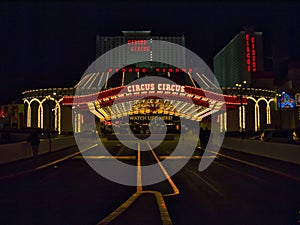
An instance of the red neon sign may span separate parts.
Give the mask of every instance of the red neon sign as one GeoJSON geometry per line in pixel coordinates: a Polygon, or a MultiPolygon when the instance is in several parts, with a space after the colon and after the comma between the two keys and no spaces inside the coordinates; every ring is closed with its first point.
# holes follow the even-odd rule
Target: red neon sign
{"type": "Polygon", "coordinates": [[[128,45],[132,45],[130,46],[135,45],[147,45],[147,40],[129,40],[127,41],[128,45]]]}
{"type": "MultiPolygon", "coordinates": [[[[108,68],[107,72],[111,72],[110,73],[115,71],[116,72],[120,71],[124,73],[129,72],[148,72],[152,71],[152,69],[146,68],[141,68],[137,67],[133,68],[129,67],[131,68],[121,68],[123,69],[117,68],[108,68]]],[[[173,73],[180,73],[178,72],[192,73],[193,71],[193,69],[191,68],[163,68],[157,67],[156,69],[155,67],[155,72],[159,72],[168,73],[166,72],[173,73]]]]}
{"type": "Polygon", "coordinates": [[[147,40],[127,40],[127,43],[130,47],[130,51],[133,52],[149,52],[150,50],[150,48],[147,43],[147,40]]]}
{"type": "Polygon", "coordinates": [[[247,71],[250,72],[256,72],[257,70],[256,56],[255,41],[255,36],[253,36],[248,33],[247,32],[245,37],[246,41],[246,59],[247,71]]]}

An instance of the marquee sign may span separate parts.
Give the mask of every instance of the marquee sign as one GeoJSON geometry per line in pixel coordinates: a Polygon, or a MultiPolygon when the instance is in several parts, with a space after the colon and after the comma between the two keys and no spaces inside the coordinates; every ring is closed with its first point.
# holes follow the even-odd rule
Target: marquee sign
{"type": "Polygon", "coordinates": [[[126,86],[128,94],[129,93],[139,92],[152,91],[160,93],[157,91],[162,91],[179,92],[184,93],[185,91],[185,87],[181,85],[173,84],[158,83],[158,84],[153,83],[150,83],[146,84],[138,84],[130,85],[126,86]]]}
{"type": "Polygon", "coordinates": [[[291,98],[287,93],[283,93],[285,94],[282,94],[278,102],[278,107],[279,109],[284,108],[288,109],[291,108],[295,108],[295,99],[291,98]]]}
{"type": "MultiPolygon", "coordinates": [[[[114,72],[118,72],[120,71],[125,73],[128,72],[136,72],[136,73],[140,72],[144,73],[147,72],[151,72],[154,70],[153,69],[145,68],[136,67],[132,67],[130,68],[121,68],[123,69],[117,68],[108,68],[107,72],[111,72],[110,73],[114,72]]],[[[164,72],[175,73],[182,73],[180,72],[188,73],[192,73],[193,69],[191,68],[167,68],[163,67],[163,68],[158,67],[154,69],[158,74],[159,72],[166,73],[164,72]]]]}

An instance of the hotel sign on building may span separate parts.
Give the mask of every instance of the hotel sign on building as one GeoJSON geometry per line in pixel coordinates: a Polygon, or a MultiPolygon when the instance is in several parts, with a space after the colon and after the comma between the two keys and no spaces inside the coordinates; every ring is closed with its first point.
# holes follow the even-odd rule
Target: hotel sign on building
{"type": "Polygon", "coordinates": [[[250,72],[256,72],[257,70],[256,53],[256,48],[255,50],[256,43],[255,36],[251,33],[245,33],[245,38],[246,44],[245,42],[246,48],[246,57],[247,71],[250,72]]]}

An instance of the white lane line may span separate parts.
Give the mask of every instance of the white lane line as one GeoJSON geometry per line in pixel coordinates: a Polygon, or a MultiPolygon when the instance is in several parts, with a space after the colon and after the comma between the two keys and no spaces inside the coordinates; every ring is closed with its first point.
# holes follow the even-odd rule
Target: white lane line
{"type": "Polygon", "coordinates": [[[193,171],[192,173],[196,176],[204,183],[215,192],[219,195],[219,196],[224,197],[223,195],[219,190],[206,180],[200,176],[200,175],[193,171]]]}
{"type": "Polygon", "coordinates": [[[214,156],[204,156],[206,157],[200,156],[191,156],[193,157],[187,156],[158,156],[160,160],[161,159],[175,159],[173,160],[180,159],[190,159],[188,158],[195,159],[210,158],[217,158],[214,156]]]}
{"type": "Polygon", "coordinates": [[[260,183],[264,183],[265,184],[267,183],[265,179],[262,179],[256,176],[252,176],[251,174],[243,172],[240,170],[235,169],[231,167],[225,165],[221,163],[214,161],[214,163],[218,166],[222,167],[228,170],[234,171],[234,172],[239,174],[245,177],[250,178],[260,183]]]}
{"type": "Polygon", "coordinates": [[[165,194],[162,196],[170,196],[179,194],[179,191],[172,179],[170,177],[166,170],[161,163],[159,159],[150,145],[148,141],[147,144],[153,155],[157,162],[163,173],[167,179],[173,190],[173,193],[171,194],[165,194]]]}
{"type": "Polygon", "coordinates": [[[138,142],[138,152],[137,167],[137,192],[139,192],[143,191],[142,186],[142,180],[141,165],[141,155],[140,146],[140,142],[138,142]]]}
{"type": "Polygon", "coordinates": [[[87,147],[84,149],[80,151],[69,155],[57,160],[51,162],[37,167],[32,169],[25,170],[20,172],[8,175],[1,177],[0,176],[0,180],[11,178],[12,178],[23,175],[32,173],[33,172],[41,170],[56,164],[74,157],[77,155],[87,151],[97,146],[99,144],[94,144],[94,145],[87,147]]]}
{"type": "Polygon", "coordinates": [[[81,156],[77,156],[72,159],[85,159],[83,158],[88,159],[111,159],[126,160],[136,160],[136,156],[83,156],[85,157],[81,156]]]}
{"type": "Polygon", "coordinates": [[[217,152],[206,150],[207,151],[214,153],[224,158],[230,159],[230,160],[238,162],[255,168],[272,173],[282,177],[300,182],[300,177],[298,177],[285,173],[286,172],[277,171],[273,169],[266,167],[253,163],[236,158],[222,154],[217,152]]]}

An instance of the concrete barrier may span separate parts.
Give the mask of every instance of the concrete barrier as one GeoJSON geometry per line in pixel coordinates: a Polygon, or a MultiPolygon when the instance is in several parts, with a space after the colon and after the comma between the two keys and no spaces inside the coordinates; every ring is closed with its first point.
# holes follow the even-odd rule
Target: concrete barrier
{"type": "Polygon", "coordinates": [[[262,156],[287,162],[294,163],[300,165],[300,145],[292,144],[287,144],[271,142],[264,142],[256,140],[243,139],[230,137],[226,137],[223,142],[222,147],[227,149],[236,151],[243,152],[255,155],[262,156]]]}
{"type": "MultiPolygon", "coordinates": [[[[0,145],[0,164],[14,161],[27,158],[32,157],[32,152],[30,144],[27,142],[17,142],[19,143],[4,144],[0,145]]],[[[64,137],[52,138],[51,141],[51,151],[56,151],[64,148],[69,147],[76,145],[76,144],[75,140],[73,136],[62,136],[64,137]]],[[[39,147],[39,154],[44,154],[50,152],[50,146],[49,139],[41,139],[41,141],[39,147]]]]}

